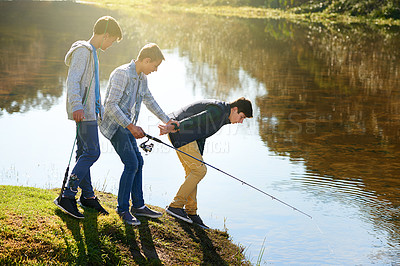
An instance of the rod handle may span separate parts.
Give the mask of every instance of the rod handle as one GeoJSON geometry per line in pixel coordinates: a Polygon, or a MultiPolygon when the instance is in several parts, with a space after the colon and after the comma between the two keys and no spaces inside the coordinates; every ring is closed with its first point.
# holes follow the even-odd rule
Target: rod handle
{"type": "Polygon", "coordinates": [[[147,138],[157,142],[160,143],[164,143],[159,139],[154,137],[147,134],[145,134],[145,138],[146,136],[147,138]]]}

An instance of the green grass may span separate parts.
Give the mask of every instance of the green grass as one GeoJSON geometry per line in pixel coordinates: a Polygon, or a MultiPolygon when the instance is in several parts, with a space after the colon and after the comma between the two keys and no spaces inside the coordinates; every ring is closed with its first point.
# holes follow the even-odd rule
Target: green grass
{"type": "Polygon", "coordinates": [[[285,11],[280,9],[252,7],[248,6],[206,5],[195,3],[189,4],[181,1],[169,0],[162,1],[146,0],[88,0],[88,2],[104,7],[117,10],[121,10],[128,13],[139,12],[151,14],[155,15],[160,12],[180,12],[198,14],[205,14],[229,17],[256,18],[266,18],[279,19],[283,18],[288,20],[300,22],[313,22],[326,24],[339,23],[349,24],[354,23],[364,23],[378,25],[400,25],[400,20],[377,18],[373,18],[366,16],[352,16],[348,14],[330,13],[325,12],[301,13],[296,13],[294,9],[285,11]]]}
{"type": "MultiPolygon", "coordinates": [[[[69,264],[76,265],[211,265],[251,265],[244,257],[243,248],[232,243],[227,232],[216,230],[203,230],[197,226],[179,222],[167,215],[163,215],[160,219],[153,219],[139,218],[142,224],[137,227],[126,225],[122,222],[114,210],[116,203],[116,197],[111,194],[96,192],[103,205],[111,214],[107,216],[98,216],[96,212],[82,209],[86,219],[77,220],[63,213],[52,202],[58,195],[57,191],[26,187],[6,186],[0,186],[0,265],[20,264],[29,265],[69,264]]],[[[159,211],[164,210],[152,206],[159,211]]]]}

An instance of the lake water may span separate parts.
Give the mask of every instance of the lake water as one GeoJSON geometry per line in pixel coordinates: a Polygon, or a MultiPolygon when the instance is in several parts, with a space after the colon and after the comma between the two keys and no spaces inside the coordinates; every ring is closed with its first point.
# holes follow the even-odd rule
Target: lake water
{"type": "MultiPolygon", "coordinates": [[[[100,55],[101,86],[103,97],[109,75],[114,68],[131,60],[146,42],[157,42],[162,49],[166,58],[157,72],[149,75],[149,86],[154,96],[167,114],[197,99],[212,98],[229,101],[244,95],[254,103],[254,117],[241,125],[227,125],[217,134],[208,139],[204,156],[205,161],[259,188],[310,215],[312,219],[210,168],[205,179],[199,185],[199,213],[207,225],[222,230],[227,229],[234,242],[246,247],[246,257],[255,264],[261,249],[265,248],[262,264],[364,265],[400,265],[400,148],[400,27],[355,25],[304,25],[283,20],[239,19],[158,12],[156,17],[142,13],[126,15],[90,6],[60,2],[25,3],[1,2],[0,21],[0,184],[51,188],[60,187],[72,148],[75,130],[74,123],[66,119],[65,104],[65,79],[67,69],[63,62],[64,55],[75,40],[90,38],[92,25],[99,16],[110,14],[120,20],[125,39],[100,55]]],[[[184,178],[183,170],[174,151],[156,143],[153,152],[145,156],[144,181],[146,203],[163,207],[169,204],[184,178]]],[[[102,155],[92,168],[93,182],[98,190],[117,193],[122,164],[108,141],[101,136],[102,155]]],[[[157,119],[142,107],[139,123],[149,135],[158,136],[157,119]]],[[[162,140],[169,143],[163,135],[162,140]]]]}

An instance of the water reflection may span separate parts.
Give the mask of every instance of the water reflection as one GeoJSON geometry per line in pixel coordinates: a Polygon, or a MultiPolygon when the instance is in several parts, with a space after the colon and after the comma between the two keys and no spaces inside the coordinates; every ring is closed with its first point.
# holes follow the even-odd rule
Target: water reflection
{"type": "MultiPolygon", "coordinates": [[[[155,16],[139,13],[128,16],[115,13],[124,31],[124,40],[101,55],[101,78],[104,82],[114,68],[133,59],[144,43],[156,41],[164,50],[177,50],[178,54],[187,58],[186,73],[195,81],[189,90],[203,89],[202,96],[224,99],[233,93],[257,96],[259,134],[270,152],[303,163],[306,174],[293,175],[290,185],[320,200],[338,202],[345,206],[350,205],[357,207],[363,214],[362,218],[375,226],[377,232],[382,231],[387,232],[389,245],[396,247],[400,241],[399,191],[400,147],[399,137],[400,133],[400,29],[395,27],[371,27],[360,25],[342,26],[304,25],[287,22],[283,20],[258,20],[223,18],[211,16],[172,14],[159,13],[155,16]],[[244,78],[243,73],[259,81],[257,85],[249,84],[249,78],[244,78]]],[[[71,43],[78,39],[89,39],[91,26],[97,18],[110,12],[101,9],[69,3],[0,3],[1,11],[0,22],[2,34],[0,41],[0,109],[9,113],[24,112],[33,108],[48,109],[61,97],[66,71],[63,58],[71,43]]],[[[388,257],[398,258],[398,249],[393,248],[388,257]]]]}
{"type": "Polygon", "coordinates": [[[286,56],[279,53],[279,48],[271,52],[277,56],[273,61],[291,62],[290,66],[285,64],[272,71],[265,80],[268,85],[268,94],[258,98],[257,104],[260,108],[260,134],[269,147],[278,154],[289,156],[294,160],[303,160],[309,174],[296,178],[304,189],[326,199],[333,198],[347,204],[358,205],[361,211],[366,212],[369,219],[376,224],[376,230],[386,230],[394,243],[399,243],[399,234],[400,218],[398,210],[399,205],[400,182],[398,178],[400,168],[399,137],[399,110],[400,98],[398,92],[400,77],[399,36],[398,28],[394,34],[370,29],[357,25],[350,28],[336,26],[336,28],[310,27],[303,38],[296,37],[296,41],[287,46],[290,50],[286,56]],[[278,79],[273,71],[281,74],[278,79]]]}
{"type": "Polygon", "coordinates": [[[105,11],[98,8],[81,6],[71,3],[59,3],[49,2],[43,3],[27,2],[8,3],[0,2],[1,13],[0,22],[1,27],[0,50],[0,116],[2,111],[9,113],[19,113],[28,111],[32,108],[36,108],[48,110],[62,94],[63,83],[65,79],[67,69],[63,62],[63,58],[72,41],[78,39],[89,39],[93,22],[105,11]]]}

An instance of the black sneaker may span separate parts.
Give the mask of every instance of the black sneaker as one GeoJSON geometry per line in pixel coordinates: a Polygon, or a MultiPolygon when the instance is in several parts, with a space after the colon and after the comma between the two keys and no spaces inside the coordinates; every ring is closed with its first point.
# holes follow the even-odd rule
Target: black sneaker
{"type": "Polygon", "coordinates": [[[131,213],[136,216],[144,216],[152,218],[158,218],[162,216],[162,213],[158,212],[152,210],[146,206],[142,209],[136,208],[135,209],[132,205],[131,209],[131,213]]]}
{"type": "Polygon", "coordinates": [[[59,197],[61,198],[57,198],[53,201],[55,205],[65,212],[66,213],[75,218],[79,219],[83,219],[84,217],[84,215],[78,211],[76,200],[77,199],[73,198],[59,197]]]}
{"type": "Polygon", "coordinates": [[[199,215],[195,214],[197,215],[190,215],[189,213],[188,217],[192,220],[194,224],[196,224],[202,228],[205,229],[210,229],[209,227],[205,225],[199,215]]]}
{"type": "Polygon", "coordinates": [[[171,215],[177,218],[187,222],[189,223],[193,223],[193,222],[188,216],[183,208],[176,208],[168,206],[166,208],[166,212],[171,215]]]}
{"type": "Polygon", "coordinates": [[[81,196],[79,200],[79,204],[83,207],[86,208],[90,208],[94,209],[100,213],[101,214],[106,215],[110,214],[100,205],[98,197],[86,199],[85,197],[81,196]]]}
{"type": "Polygon", "coordinates": [[[126,224],[133,225],[139,225],[142,223],[134,217],[129,211],[123,212],[119,212],[117,209],[117,212],[120,217],[126,224]]]}

